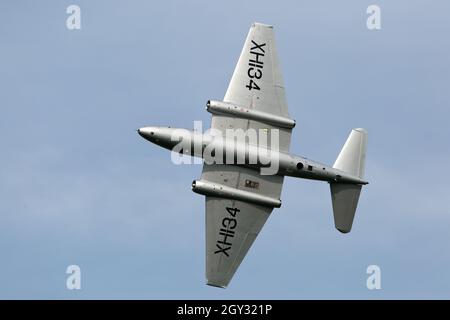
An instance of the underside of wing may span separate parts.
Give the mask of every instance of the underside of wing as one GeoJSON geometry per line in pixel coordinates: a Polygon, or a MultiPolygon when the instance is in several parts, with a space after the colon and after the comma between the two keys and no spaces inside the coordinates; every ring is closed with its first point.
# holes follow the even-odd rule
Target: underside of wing
{"type": "Polygon", "coordinates": [[[225,288],[228,284],[262,228],[270,214],[273,208],[261,206],[240,201],[228,199],[212,197],[206,197],[206,272],[207,284],[214,286],[225,288]]]}
{"type": "Polygon", "coordinates": [[[287,117],[289,116],[285,95],[284,84],[278,58],[274,35],[273,27],[271,26],[258,23],[254,23],[250,29],[240,56],[225,96],[224,101],[270,113],[287,117]]]}
{"type": "MultiPolygon", "coordinates": [[[[260,205],[241,200],[232,199],[224,197],[218,197],[206,196],[206,275],[208,284],[220,287],[226,287],[262,228],[274,207],[260,205]]],[[[276,199],[280,198],[283,180],[283,176],[269,176],[259,175],[257,171],[246,168],[231,165],[205,164],[203,169],[202,180],[212,182],[232,188],[265,196],[276,199]]]]}
{"type": "MultiPolygon", "coordinates": [[[[224,98],[224,102],[232,104],[240,107],[278,116],[289,118],[288,108],[286,102],[284,85],[276,48],[273,27],[268,25],[258,23],[254,23],[250,29],[224,98]]],[[[262,129],[268,131],[275,129],[279,130],[279,135],[278,148],[282,151],[288,151],[290,143],[291,132],[291,128],[284,128],[258,121],[227,115],[213,115],[212,119],[211,128],[223,132],[227,129],[262,129]]],[[[273,146],[269,142],[268,147],[273,146]]]]}
{"type": "Polygon", "coordinates": [[[218,164],[207,164],[205,163],[203,167],[202,175],[201,179],[241,190],[243,190],[258,194],[272,198],[280,198],[284,177],[279,175],[260,175],[259,171],[241,166],[218,164]]]}

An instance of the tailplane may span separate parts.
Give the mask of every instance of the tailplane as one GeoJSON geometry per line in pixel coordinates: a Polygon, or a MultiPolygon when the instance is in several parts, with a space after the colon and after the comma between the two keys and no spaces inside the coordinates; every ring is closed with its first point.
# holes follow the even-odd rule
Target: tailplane
{"type": "MultiPolygon", "coordinates": [[[[359,184],[355,184],[332,182],[330,185],[335,225],[336,229],[343,233],[347,233],[351,230],[362,186],[359,184]]],[[[348,138],[334,164],[333,168],[343,171],[361,179],[364,179],[365,160],[366,154],[367,132],[365,129],[357,128],[359,129],[353,129],[348,138]]]]}

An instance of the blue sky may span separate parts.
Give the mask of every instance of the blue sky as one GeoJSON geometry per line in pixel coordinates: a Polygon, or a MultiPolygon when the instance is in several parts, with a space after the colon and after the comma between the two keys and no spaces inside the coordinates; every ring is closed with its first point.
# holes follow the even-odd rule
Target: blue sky
{"type": "Polygon", "coordinates": [[[126,1],[73,1],[1,1],[0,6],[0,148],[0,298],[211,299],[311,299],[450,298],[450,251],[449,159],[450,49],[449,1],[277,1],[126,1]],[[290,151],[332,165],[351,128],[364,126],[369,132],[366,177],[371,183],[363,189],[352,233],[343,236],[334,229],[328,184],[287,178],[282,195],[283,207],[275,210],[226,291],[204,285],[204,199],[190,191],[190,182],[200,176],[201,165],[177,166],[170,161],[170,153],[141,139],[134,129],[147,125],[168,125],[191,128],[194,120],[211,121],[203,107],[207,99],[222,99],[249,28],[253,21],[274,24],[291,116],[297,120],[290,151]],[[66,9],[71,3],[81,6],[82,30],[70,31],[65,27],[66,9]],[[366,9],[371,3],[381,6],[382,30],[370,32],[366,27],[366,9]],[[66,290],[67,265],[78,264],[82,271],[82,290],[66,290]],[[366,289],[366,267],[372,264],[381,266],[382,290],[366,289]]]}

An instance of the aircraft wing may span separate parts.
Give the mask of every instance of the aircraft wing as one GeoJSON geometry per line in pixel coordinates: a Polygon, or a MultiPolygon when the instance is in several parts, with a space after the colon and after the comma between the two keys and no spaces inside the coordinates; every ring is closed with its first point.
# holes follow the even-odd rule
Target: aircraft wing
{"type": "MultiPolygon", "coordinates": [[[[276,48],[274,36],[273,27],[268,25],[258,23],[254,23],[250,29],[224,98],[223,101],[239,106],[289,118],[288,108],[286,102],[284,85],[276,48]]],[[[290,140],[291,136],[291,129],[277,127],[257,121],[222,115],[213,115],[212,119],[211,128],[224,132],[228,128],[239,129],[279,129],[279,145],[278,147],[280,151],[289,151],[290,140]]],[[[272,146],[270,141],[267,146],[272,146]]]]}
{"type": "MultiPolygon", "coordinates": [[[[274,208],[240,200],[206,196],[206,271],[207,283],[214,286],[226,287],[274,208]]],[[[242,107],[289,118],[285,96],[283,83],[276,50],[272,26],[255,23],[251,27],[223,101],[242,107]]],[[[260,175],[259,171],[240,166],[204,163],[202,179],[207,181],[276,199],[280,198],[283,180],[283,176],[273,175],[260,175]]],[[[211,128],[217,130],[224,135],[226,129],[254,129],[279,130],[279,150],[284,151],[289,151],[291,129],[278,127],[254,120],[240,118],[230,115],[221,115],[213,114],[211,128]]],[[[268,141],[268,146],[272,148],[272,141],[268,141]]]]}
{"type": "MultiPolygon", "coordinates": [[[[273,209],[273,207],[259,205],[238,200],[206,196],[206,272],[207,284],[220,287],[226,287],[262,228],[273,209]]],[[[280,195],[284,177],[275,175],[259,175],[258,171],[233,165],[205,164],[203,169],[202,180],[213,182],[242,190],[248,191],[278,199],[280,195]]]]}

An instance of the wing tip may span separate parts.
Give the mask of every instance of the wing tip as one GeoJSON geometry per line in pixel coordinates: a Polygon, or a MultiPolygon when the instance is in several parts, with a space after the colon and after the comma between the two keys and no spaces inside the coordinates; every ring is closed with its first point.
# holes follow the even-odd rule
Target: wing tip
{"type": "Polygon", "coordinates": [[[368,134],[368,133],[367,129],[363,128],[354,128],[353,130],[364,134],[368,134]]]}
{"type": "Polygon", "coordinates": [[[253,25],[254,27],[258,27],[271,28],[273,29],[273,25],[266,24],[257,22],[254,22],[253,25]]]}
{"type": "Polygon", "coordinates": [[[340,228],[341,227],[336,227],[336,228],[339,232],[343,234],[347,234],[351,231],[350,229],[340,228]]]}
{"type": "Polygon", "coordinates": [[[209,286],[223,289],[226,289],[227,286],[222,284],[212,282],[208,281],[205,283],[209,286]]]}
{"type": "Polygon", "coordinates": [[[231,279],[224,275],[226,274],[219,273],[215,273],[211,274],[208,274],[206,277],[206,285],[219,288],[225,289],[228,285],[231,279]]]}

